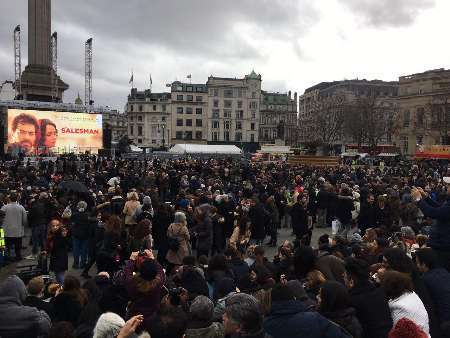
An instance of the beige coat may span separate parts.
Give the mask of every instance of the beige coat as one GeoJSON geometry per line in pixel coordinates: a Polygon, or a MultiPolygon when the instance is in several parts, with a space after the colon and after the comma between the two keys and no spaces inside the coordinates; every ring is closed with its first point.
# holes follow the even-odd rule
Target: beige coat
{"type": "Polygon", "coordinates": [[[235,226],[233,230],[233,232],[230,238],[230,246],[237,248],[237,245],[240,244],[246,244],[249,242],[251,235],[251,233],[249,227],[247,227],[247,230],[244,235],[240,235],[240,230],[239,226],[235,226]]]}
{"type": "Polygon", "coordinates": [[[125,216],[125,224],[128,225],[136,224],[137,223],[135,219],[134,220],[134,215],[136,211],[140,206],[140,204],[138,201],[130,200],[126,202],[124,206],[123,213],[125,216]]]}
{"type": "Polygon", "coordinates": [[[169,227],[167,231],[167,237],[178,239],[180,245],[178,251],[176,252],[169,250],[166,256],[167,261],[172,264],[181,265],[183,258],[189,255],[190,253],[189,247],[189,243],[190,237],[188,229],[185,224],[177,223],[172,223],[169,227]]]}

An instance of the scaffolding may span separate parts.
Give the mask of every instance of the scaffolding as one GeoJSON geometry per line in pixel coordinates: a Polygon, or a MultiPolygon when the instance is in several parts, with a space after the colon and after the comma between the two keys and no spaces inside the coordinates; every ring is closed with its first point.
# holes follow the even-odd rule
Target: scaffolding
{"type": "Polygon", "coordinates": [[[51,74],[52,96],[52,101],[54,102],[58,102],[58,91],[57,64],[57,32],[54,32],[51,36],[50,46],[51,50],[51,61],[52,69],[51,74]]]}
{"type": "Polygon", "coordinates": [[[22,92],[21,87],[21,38],[20,34],[21,32],[20,25],[17,25],[14,30],[14,44],[15,66],[15,95],[16,99],[18,99],[22,92]]]}
{"type": "Polygon", "coordinates": [[[93,105],[92,94],[92,38],[89,38],[85,43],[85,100],[84,105],[85,103],[86,108],[90,107],[93,105]]]}

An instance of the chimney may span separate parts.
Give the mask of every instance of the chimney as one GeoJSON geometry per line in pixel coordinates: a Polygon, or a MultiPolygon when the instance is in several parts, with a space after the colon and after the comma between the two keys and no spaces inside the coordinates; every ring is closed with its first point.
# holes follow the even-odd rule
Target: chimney
{"type": "Polygon", "coordinates": [[[291,98],[291,91],[288,92],[288,97],[291,98]]]}
{"type": "Polygon", "coordinates": [[[296,103],[297,101],[297,92],[294,93],[294,99],[296,103]]]}

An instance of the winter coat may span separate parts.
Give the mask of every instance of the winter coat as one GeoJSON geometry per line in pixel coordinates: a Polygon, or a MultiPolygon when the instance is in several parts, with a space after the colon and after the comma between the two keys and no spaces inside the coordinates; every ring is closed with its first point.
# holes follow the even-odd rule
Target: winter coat
{"type": "Polygon", "coordinates": [[[51,317],[53,322],[64,321],[71,322],[75,328],[83,308],[83,306],[76,297],[76,296],[68,292],[64,291],[52,299],[51,303],[52,309],[52,313],[51,317]]]}
{"type": "Polygon", "coordinates": [[[316,197],[316,205],[317,209],[327,209],[329,204],[329,193],[323,188],[321,188],[318,193],[316,197]]]}
{"type": "Polygon", "coordinates": [[[212,248],[213,234],[212,223],[211,219],[209,215],[205,215],[203,219],[197,223],[195,227],[193,229],[192,227],[192,232],[198,233],[197,234],[197,249],[200,250],[204,251],[208,251],[212,248]]]}
{"type": "Polygon", "coordinates": [[[191,325],[187,329],[185,333],[185,337],[188,338],[223,338],[224,336],[224,328],[222,324],[220,323],[214,322],[207,326],[208,327],[193,328],[191,323],[188,323],[191,325]]]}
{"type": "Polygon", "coordinates": [[[47,225],[49,222],[50,218],[49,214],[50,212],[48,202],[47,204],[45,200],[39,199],[32,204],[28,214],[30,226],[33,227],[43,225],[47,225]]]}
{"type": "Polygon", "coordinates": [[[341,282],[344,285],[343,275],[345,268],[344,261],[341,259],[333,255],[328,254],[317,258],[315,265],[316,269],[323,273],[326,279],[329,280],[341,282]]]}
{"type": "Polygon", "coordinates": [[[428,314],[422,302],[418,296],[415,292],[407,292],[395,299],[389,301],[389,306],[394,326],[395,326],[398,321],[403,318],[408,318],[416,324],[425,332],[429,335],[429,321],[428,314]]]}
{"type": "Polygon", "coordinates": [[[377,221],[377,206],[374,204],[369,204],[365,202],[366,203],[361,203],[360,209],[360,213],[358,221],[359,227],[362,231],[364,231],[369,228],[373,228],[376,227],[377,221]]]}
{"type": "Polygon", "coordinates": [[[267,222],[267,218],[268,214],[263,207],[262,203],[258,203],[251,207],[249,211],[249,216],[251,224],[251,238],[257,240],[263,240],[266,236],[266,231],[265,226],[267,222]]]}
{"type": "Polygon", "coordinates": [[[57,231],[51,240],[51,242],[47,243],[47,251],[50,256],[50,260],[49,269],[50,271],[59,272],[68,271],[68,251],[69,243],[68,238],[63,236],[61,230],[57,231]]]}
{"type": "Polygon", "coordinates": [[[431,226],[430,237],[428,242],[428,246],[434,249],[449,250],[450,246],[450,200],[448,200],[441,206],[429,198],[425,199],[426,200],[421,200],[418,204],[418,206],[426,218],[427,217],[431,218],[437,221],[431,226]]]}
{"type": "Polygon", "coordinates": [[[24,228],[27,224],[27,214],[24,207],[18,203],[12,202],[3,206],[1,210],[4,214],[3,222],[4,236],[5,237],[19,238],[24,236],[24,228]]]}
{"type": "Polygon", "coordinates": [[[27,293],[24,283],[16,276],[10,276],[0,284],[0,311],[1,315],[0,328],[0,337],[4,338],[21,337],[33,338],[34,337],[47,335],[51,326],[51,322],[49,317],[45,311],[41,311],[36,308],[22,305],[27,293]]]}
{"type": "Polygon", "coordinates": [[[251,234],[249,226],[243,235],[240,232],[240,227],[236,226],[234,229],[229,241],[230,246],[232,246],[236,248],[240,244],[244,244],[246,245],[249,241],[251,237],[251,234]]]}
{"type": "Polygon", "coordinates": [[[188,228],[184,224],[178,223],[172,223],[169,227],[167,231],[167,237],[174,238],[178,240],[180,244],[178,250],[175,252],[169,249],[166,256],[167,261],[172,264],[177,265],[181,265],[184,257],[190,255],[189,244],[190,237],[188,228]]]}
{"type": "Polygon", "coordinates": [[[369,281],[365,282],[366,283],[357,284],[348,291],[351,299],[351,304],[353,308],[355,308],[357,317],[362,326],[364,333],[364,337],[369,338],[387,338],[389,332],[392,327],[392,320],[388,303],[383,289],[376,286],[369,281]]]}
{"type": "Polygon", "coordinates": [[[86,211],[82,212],[77,211],[72,214],[71,219],[71,223],[72,225],[71,230],[73,238],[80,240],[86,240],[88,239],[91,232],[91,221],[90,221],[88,213],[86,211]]]}
{"type": "Polygon", "coordinates": [[[123,213],[125,216],[125,222],[123,222],[127,225],[133,225],[137,223],[134,217],[136,210],[140,207],[140,203],[137,201],[131,200],[126,202],[123,209],[123,213]]]}
{"type": "Polygon", "coordinates": [[[229,264],[229,269],[233,272],[235,281],[237,284],[244,277],[248,275],[249,275],[250,271],[249,267],[247,263],[241,259],[237,257],[238,258],[232,258],[229,264]]]}
{"type": "Polygon", "coordinates": [[[441,323],[443,322],[450,321],[450,273],[445,269],[441,268],[437,268],[428,271],[423,274],[422,279],[435,306],[435,309],[441,323]]]}
{"type": "Polygon", "coordinates": [[[334,312],[326,312],[322,314],[327,318],[337,324],[351,334],[352,338],[364,338],[363,330],[355,314],[355,310],[351,307],[343,310],[339,310],[334,312]]]}
{"type": "Polygon", "coordinates": [[[163,269],[155,260],[157,267],[157,275],[153,280],[149,281],[144,280],[137,275],[132,274],[136,270],[135,261],[130,260],[127,263],[124,270],[125,280],[125,285],[130,301],[127,313],[127,319],[139,314],[144,315],[144,328],[148,329],[153,314],[154,314],[160,309],[161,291],[166,279],[163,269]]]}
{"type": "Polygon", "coordinates": [[[340,224],[346,225],[350,224],[350,223],[352,219],[352,210],[354,210],[354,205],[352,199],[347,196],[338,196],[337,203],[336,214],[335,212],[337,219],[342,223],[340,224]]]}
{"type": "Polygon", "coordinates": [[[300,238],[308,233],[308,215],[306,210],[301,204],[297,203],[295,203],[291,209],[290,214],[292,218],[292,224],[293,232],[294,232],[296,236],[300,238]]]}
{"type": "Polygon", "coordinates": [[[308,312],[300,301],[294,300],[288,301],[278,301],[272,302],[272,306],[270,312],[266,317],[263,325],[266,332],[274,338],[306,337],[313,338],[350,338],[340,327],[325,318],[316,312],[308,312]]]}

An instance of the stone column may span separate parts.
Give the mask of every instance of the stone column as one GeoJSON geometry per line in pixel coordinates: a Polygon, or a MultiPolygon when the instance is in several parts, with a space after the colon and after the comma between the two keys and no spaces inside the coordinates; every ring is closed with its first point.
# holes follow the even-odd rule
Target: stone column
{"type": "Polygon", "coordinates": [[[51,28],[51,0],[28,0],[28,65],[40,65],[51,66],[50,48],[51,28]]]}

